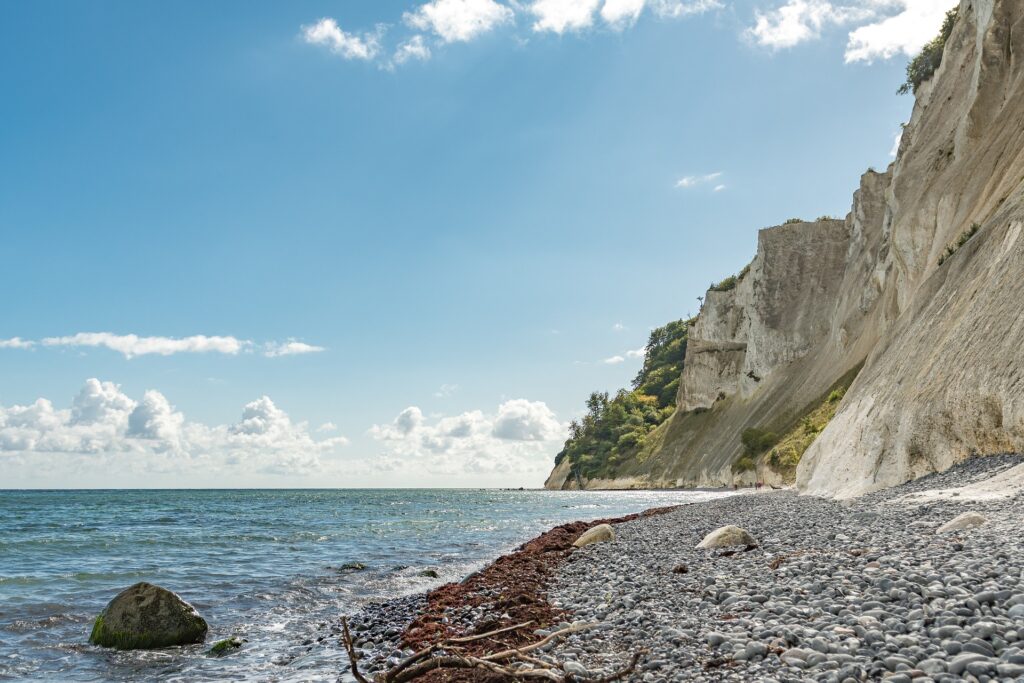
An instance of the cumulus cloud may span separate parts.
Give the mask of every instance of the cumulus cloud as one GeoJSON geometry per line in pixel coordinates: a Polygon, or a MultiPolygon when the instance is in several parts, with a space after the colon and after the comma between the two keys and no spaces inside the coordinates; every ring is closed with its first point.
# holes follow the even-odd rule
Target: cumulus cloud
{"type": "Polygon", "coordinates": [[[427,61],[431,56],[431,50],[426,44],[423,35],[416,35],[398,45],[393,58],[393,63],[400,65],[412,60],[427,61]]]}
{"type": "Polygon", "coordinates": [[[324,347],[312,345],[294,340],[282,343],[271,343],[266,345],[264,355],[268,357],[276,357],[292,355],[298,355],[322,352],[326,350],[324,347]]]}
{"type": "Polygon", "coordinates": [[[199,461],[209,468],[228,471],[234,466],[277,474],[302,474],[318,470],[321,456],[347,443],[344,437],[317,439],[310,435],[307,423],[296,423],[268,397],[264,396],[244,406],[239,421],[230,425],[211,426],[186,420],[159,391],[147,390],[140,401],[133,400],[114,383],[89,378],[68,409],[56,409],[50,400],[41,398],[29,405],[0,406],[0,457],[61,454],[89,458],[126,456],[118,463],[127,467],[147,458],[160,469],[171,470],[199,461]]]}
{"type": "Polygon", "coordinates": [[[418,30],[434,32],[444,43],[466,42],[492,30],[502,24],[512,21],[514,14],[510,8],[493,0],[432,0],[403,15],[405,23],[418,30]]]}
{"type": "Polygon", "coordinates": [[[847,35],[845,58],[846,63],[890,58],[899,55],[914,55],[937,33],[946,11],[956,4],[956,0],[860,0],[846,4],[835,4],[827,0],[789,0],[784,4],[768,11],[756,11],[755,24],[747,30],[746,35],[757,44],[773,49],[789,48],[804,42],[819,38],[824,30],[831,27],[854,27],[847,35]]]}
{"type": "Polygon", "coordinates": [[[8,339],[0,339],[0,349],[6,348],[15,349],[29,349],[35,347],[35,341],[24,340],[18,337],[8,339]]]}
{"type": "Polygon", "coordinates": [[[314,24],[302,27],[302,35],[306,43],[323,46],[345,59],[366,61],[374,59],[381,50],[380,40],[384,32],[383,26],[378,26],[375,32],[358,34],[345,32],[333,18],[322,18],[314,24]]]}
{"type": "Polygon", "coordinates": [[[601,362],[608,364],[614,365],[615,364],[619,364],[625,361],[625,357],[619,355],[616,355],[606,358],[601,362]]]}
{"type": "Polygon", "coordinates": [[[516,399],[502,403],[492,415],[479,410],[469,411],[453,416],[440,416],[427,419],[417,406],[406,408],[390,423],[372,427],[369,434],[384,445],[385,451],[378,459],[377,466],[382,469],[417,469],[426,473],[448,475],[514,473],[541,476],[550,466],[551,455],[559,448],[566,435],[566,429],[543,402],[516,399]]]}
{"type": "Polygon", "coordinates": [[[126,436],[131,437],[156,441],[168,449],[179,450],[181,431],[184,424],[184,417],[182,413],[176,411],[170,403],[160,392],[153,390],[148,390],[144,393],[142,401],[137,404],[129,415],[126,436]]]}
{"type": "Polygon", "coordinates": [[[646,3],[646,0],[605,0],[600,12],[602,19],[609,24],[617,27],[634,24],[640,16],[646,3]]]}
{"type": "Polygon", "coordinates": [[[637,349],[627,351],[625,355],[629,358],[644,358],[646,354],[646,347],[642,347],[637,349]]]}
{"type": "Polygon", "coordinates": [[[535,17],[533,31],[548,31],[560,34],[570,31],[578,31],[592,26],[594,19],[594,14],[600,4],[600,0],[535,0],[529,4],[529,10],[535,17]]]}
{"type": "Polygon", "coordinates": [[[723,172],[719,171],[701,175],[690,175],[680,178],[675,185],[678,188],[688,189],[712,182],[722,176],[723,172]]]}
{"type": "Polygon", "coordinates": [[[501,439],[520,441],[543,441],[558,437],[562,432],[562,428],[552,411],[542,402],[532,402],[525,399],[508,400],[500,406],[493,427],[493,435],[501,439]]]}

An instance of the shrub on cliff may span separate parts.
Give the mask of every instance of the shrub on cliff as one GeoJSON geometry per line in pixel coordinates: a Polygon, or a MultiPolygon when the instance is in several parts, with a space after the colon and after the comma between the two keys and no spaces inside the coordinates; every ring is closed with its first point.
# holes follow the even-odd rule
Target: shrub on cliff
{"type": "Polygon", "coordinates": [[[582,419],[571,421],[569,438],[555,459],[556,465],[568,458],[576,472],[583,476],[591,478],[611,475],[617,465],[643,444],[647,435],[674,412],[676,395],[685,357],[687,333],[691,321],[679,320],[652,331],[646,347],[643,366],[632,382],[632,390],[622,389],[611,398],[607,392],[593,392],[587,400],[587,412],[582,419]]]}
{"type": "Polygon", "coordinates": [[[946,13],[942,26],[938,35],[923,47],[920,53],[912,59],[906,68],[906,80],[898,90],[898,94],[916,93],[922,83],[930,79],[941,63],[945,44],[951,34],[958,15],[958,8],[953,8],[946,13]]]}

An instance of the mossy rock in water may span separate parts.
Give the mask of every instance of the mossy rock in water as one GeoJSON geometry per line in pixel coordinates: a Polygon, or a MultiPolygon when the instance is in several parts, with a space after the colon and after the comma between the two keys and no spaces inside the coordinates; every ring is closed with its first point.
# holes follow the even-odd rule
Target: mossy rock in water
{"type": "Polygon", "coordinates": [[[354,562],[347,562],[341,565],[338,569],[338,571],[361,571],[366,569],[366,565],[360,562],[352,561],[354,562]]]}
{"type": "Polygon", "coordinates": [[[125,650],[136,649],[151,649],[204,642],[209,626],[193,607],[171,591],[148,583],[142,582],[125,589],[113,599],[95,620],[89,640],[91,644],[125,650]]]}
{"type": "Polygon", "coordinates": [[[427,569],[419,572],[417,576],[428,578],[436,579],[441,578],[439,574],[436,570],[432,569],[427,569]]]}
{"type": "Polygon", "coordinates": [[[237,649],[242,647],[244,640],[238,637],[231,637],[216,642],[208,651],[207,654],[214,656],[220,656],[232,650],[237,649]]]}

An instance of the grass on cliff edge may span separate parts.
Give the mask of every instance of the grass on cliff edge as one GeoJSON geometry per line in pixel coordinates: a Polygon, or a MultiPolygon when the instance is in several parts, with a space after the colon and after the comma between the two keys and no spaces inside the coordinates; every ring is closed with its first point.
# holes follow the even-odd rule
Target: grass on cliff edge
{"type": "Polygon", "coordinates": [[[787,430],[780,430],[781,435],[770,429],[751,428],[744,431],[741,438],[745,451],[732,466],[734,474],[754,470],[759,460],[788,480],[795,476],[796,468],[805,452],[833,418],[845,394],[864,364],[859,364],[846,373],[832,385],[824,396],[811,404],[787,430]]]}

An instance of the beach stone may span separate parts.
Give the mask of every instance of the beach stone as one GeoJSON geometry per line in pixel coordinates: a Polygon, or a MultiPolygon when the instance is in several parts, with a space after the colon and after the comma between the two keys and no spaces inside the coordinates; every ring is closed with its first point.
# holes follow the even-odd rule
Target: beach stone
{"type": "Polygon", "coordinates": [[[588,669],[578,662],[571,661],[567,661],[561,665],[563,669],[567,674],[571,674],[577,676],[585,676],[589,675],[588,669]]]}
{"type": "Polygon", "coordinates": [[[150,649],[203,642],[209,627],[194,607],[169,590],[144,582],[131,586],[115,596],[95,620],[89,640],[91,644],[124,650],[139,649],[150,649]]]}
{"type": "Polygon", "coordinates": [[[591,528],[583,533],[572,545],[578,548],[595,543],[610,541],[615,540],[615,533],[613,528],[608,524],[601,524],[591,528]]]}
{"type": "Polygon", "coordinates": [[[757,544],[756,540],[746,530],[734,525],[727,525],[709,533],[704,538],[696,547],[700,549],[711,549],[734,546],[748,546],[757,544]]]}
{"type": "Polygon", "coordinates": [[[986,524],[989,520],[984,516],[975,512],[965,512],[939,527],[936,532],[940,534],[963,530],[980,526],[986,524]]]}

